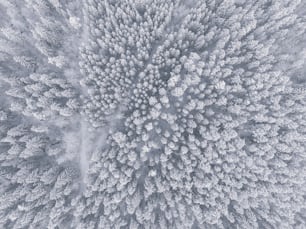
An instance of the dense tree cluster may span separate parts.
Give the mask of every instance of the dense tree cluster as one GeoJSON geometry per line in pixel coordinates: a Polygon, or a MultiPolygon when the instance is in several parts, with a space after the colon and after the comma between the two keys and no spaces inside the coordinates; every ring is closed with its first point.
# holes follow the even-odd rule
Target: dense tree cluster
{"type": "Polygon", "coordinates": [[[31,125],[24,123],[18,123],[18,117],[10,111],[1,110],[0,131],[0,147],[1,151],[0,162],[1,186],[0,203],[0,224],[2,228],[46,228],[44,227],[53,228],[57,225],[65,229],[66,220],[72,217],[71,212],[73,208],[73,201],[79,193],[79,170],[75,163],[70,162],[58,163],[57,159],[65,153],[62,145],[61,136],[55,137],[50,137],[50,132],[45,126],[35,125],[31,125]]]}
{"type": "Polygon", "coordinates": [[[70,45],[72,38],[76,41],[77,30],[69,25],[69,15],[73,16],[73,8],[65,8],[72,4],[67,1],[63,5],[55,4],[56,2],[29,0],[23,1],[5,0],[0,2],[0,128],[0,228],[69,228],[75,201],[80,192],[80,172],[77,159],[79,157],[77,151],[72,155],[68,155],[65,137],[70,130],[70,119],[76,115],[80,107],[79,92],[73,84],[77,82],[78,72],[77,64],[78,49],[73,50],[78,44],[70,45]],[[69,58],[76,63],[68,63],[69,58]]]}
{"type": "MultiPolygon", "coordinates": [[[[65,77],[68,73],[64,71],[65,67],[69,70],[69,63],[65,63],[71,56],[67,49],[65,54],[63,50],[67,46],[66,42],[70,38],[66,35],[74,29],[65,26],[62,19],[66,19],[67,16],[47,1],[36,1],[28,0],[19,2],[17,7],[17,1],[4,1],[3,5],[7,11],[5,16],[12,19],[9,21],[3,20],[4,24],[1,30],[1,36],[0,40],[1,48],[1,55],[3,55],[3,65],[1,65],[1,79],[8,84],[4,86],[10,88],[5,94],[15,98],[11,104],[12,110],[19,112],[27,116],[32,116],[40,120],[46,120],[54,117],[58,115],[65,116],[72,116],[77,110],[79,106],[78,95],[77,91],[65,77]],[[33,15],[29,15],[29,11],[34,11],[33,15]]],[[[78,54],[78,49],[73,52],[78,54]]]]}
{"type": "Polygon", "coordinates": [[[131,94],[131,89],[139,76],[139,74],[151,60],[152,54],[155,50],[171,16],[168,12],[173,8],[174,2],[167,2],[149,1],[145,4],[134,5],[129,2],[119,1],[112,4],[107,1],[97,1],[93,0],[88,2],[85,16],[87,19],[88,41],[83,47],[81,51],[82,60],[80,64],[82,71],[87,77],[80,82],[88,87],[87,91],[89,98],[85,103],[85,113],[91,123],[97,127],[102,125],[106,121],[104,116],[109,116],[122,105],[131,94]],[[158,7],[168,10],[157,11],[158,7]]]}
{"type": "Polygon", "coordinates": [[[186,1],[166,0],[86,0],[81,2],[50,0],[24,0],[20,6],[13,0],[2,0],[2,5],[7,17],[0,25],[0,61],[1,87],[6,88],[0,98],[5,100],[0,115],[0,185],[0,226],[7,228],[132,228],[245,228],[303,228],[306,222],[306,95],[302,89],[305,83],[306,5],[302,0],[229,0],[186,1]],[[36,13],[29,16],[29,9],[36,13]]]}

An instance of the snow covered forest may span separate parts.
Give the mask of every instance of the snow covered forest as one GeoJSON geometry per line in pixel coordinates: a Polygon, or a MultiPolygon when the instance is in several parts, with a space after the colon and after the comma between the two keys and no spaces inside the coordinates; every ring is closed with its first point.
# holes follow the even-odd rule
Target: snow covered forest
{"type": "Polygon", "coordinates": [[[0,229],[219,229],[306,229],[306,1],[302,0],[0,0],[0,229]]]}

